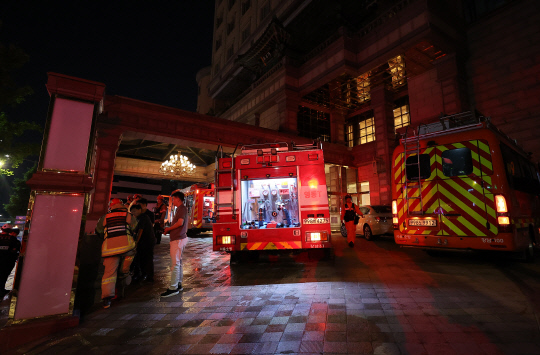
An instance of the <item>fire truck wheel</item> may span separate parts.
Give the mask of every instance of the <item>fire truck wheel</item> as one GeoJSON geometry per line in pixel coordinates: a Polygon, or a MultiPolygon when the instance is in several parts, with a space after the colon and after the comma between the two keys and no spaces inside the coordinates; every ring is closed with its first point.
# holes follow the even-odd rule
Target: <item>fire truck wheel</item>
{"type": "Polygon", "coordinates": [[[373,240],[373,236],[371,228],[366,224],[365,226],[364,224],[363,231],[365,239],[369,241],[372,240],[373,240]]]}

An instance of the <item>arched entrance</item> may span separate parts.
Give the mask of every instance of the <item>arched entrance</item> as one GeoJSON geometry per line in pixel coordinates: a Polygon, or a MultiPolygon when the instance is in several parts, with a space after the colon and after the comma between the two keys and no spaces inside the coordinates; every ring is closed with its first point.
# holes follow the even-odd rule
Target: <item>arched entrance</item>
{"type": "MultiPolygon", "coordinates": [[[[99,217],[107,211],[116,160],[116,154],[123,136],[141,136],[150,141],[173,144],[234,148],[238,143],[247,144],[267,142],[295,142],[302,145],[311,141],[296,135],[258,127],[118,96],[106,96],[104,84],[49,72],[47,87],[51,98],[38,170],[28,182],[32,190],[19,265],[17,269],[10,312],[11,332],[3,332],[4,338],[16,343],[17,324],[24,323],[24,339],[29,342],[31,333],[37,337],[78,323],[78,319],[72,316],[78,266],[75,265],[78,242],[86,231],[92,232],[99,217]],[[28,324],[33,322],[40,331],[28,332],[28,324]]],[[[353,165],[353,156],[345,146],[325,142],[324,147],[325,162],[343,165],[353,165]]]]}

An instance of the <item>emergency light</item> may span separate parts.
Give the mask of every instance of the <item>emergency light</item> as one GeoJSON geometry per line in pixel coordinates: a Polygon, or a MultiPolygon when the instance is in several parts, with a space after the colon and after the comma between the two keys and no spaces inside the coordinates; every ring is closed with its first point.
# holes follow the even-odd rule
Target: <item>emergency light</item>
{"type": "Polygon", "coordinates": [[[220,245],[231,244],[235,244],[235,236],[218,236],[217,239],[216,243],[220,245]]]}

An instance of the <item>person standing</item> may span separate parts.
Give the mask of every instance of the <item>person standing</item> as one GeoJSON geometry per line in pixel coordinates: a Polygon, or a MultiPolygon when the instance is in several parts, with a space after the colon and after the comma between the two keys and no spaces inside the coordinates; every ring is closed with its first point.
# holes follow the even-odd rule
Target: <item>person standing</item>
{"type": "Polygon", "coordinates": [[[0,293],[0,300],[2,300],[9,291],[5,289],[5,285],[17,260],[21,246],[21,244],[17,237],[19,230],[18,228],[13,228],[13,226],[9,224],[5,224],[1,226],[0,241],[0,284],[1,288],[0,293]]]}
{"type": "Polygon", "coordinates": [[[130,211],[137,219],[137,230],[136,234],[137,242],[137,251],[135,259],[133,263],[134,278],[139,278],[143,281],[154,282],[154,267],[153,260],[155,240],[153,226],[150,219],[147,214],[143,213],[142,206],[138,204],[133,204],[130,211]]]}
{"type": "Polygon", "coordinates": [[[101,284],[102,292],[102,302],[104,308],[109,308],[111,304],[111,300],[115,297],[115,289],[119,267],[123,275],[129,273],[130,264],[133,260],[133,251],[136,246],[133,236],[133,232],[137,225],[137,220],[127,209],[119,198],[113,198],[110,203],[110,211],[99,220],[95,230],[99,236],[103,236],[102,251],[103,264],[105,268],[101,284]]]}
{"type": "Polygon", "coordinates": [[[148,206],[148,202],[146,198],[141,198],[135,201],[141,207],[142,211],[142,213],[148,216],[151,222],[152,227],[153,226],[155,222],[155,217],[154,213],[149,210],[148,209],[147,204],[148,206]]]}
{"type": "Polygon", "coordinates": [[[356,214],[363,216],[362,212],[359,209],[352,201],[352,196],[348,194],[345,197],[345,203],[343,208],[341,212],[341,218],[343,223],[344,221],[347,231],[347,239],[349,247],[353,248],[356,236],[356,227],[355,220],[356,214]]]}
{"type": "Polygon", "coordinates": [[[165,222],[165,218],[167,214],[167,205],[164,201],[164,197],[160,194],[157,198],[157,205],[154,209],[154,232],[156,239],[156,244],[160,244],[165,222]]]}
{"type": "Polygon", "coordinates": [[[171,276],[170,285],[165,292],[161,294],[161,297],[169,297],[177,294],[183,290],[182,283],[183,278],[182,257],[183,251],[187,243],[187,222],[186,224],[188,210],[184,204],[184,193],[176,189],[171,196],[173,205],[176,209],[175,214],[170,227],[165,228],[164,233],[170,235],[171,276]]]}

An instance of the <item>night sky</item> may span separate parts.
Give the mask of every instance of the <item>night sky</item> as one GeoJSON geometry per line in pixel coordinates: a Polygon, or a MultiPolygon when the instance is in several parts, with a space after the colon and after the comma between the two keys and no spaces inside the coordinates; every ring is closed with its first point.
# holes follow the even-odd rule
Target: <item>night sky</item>
{"type": "MultiPolygon", "coordinates": [[[[13,44],[23,49],[30,57],[30,61],[15,73],[18,85],[30,85],[35,92],[24,103],[7,112],[10,119],[34,121],[44,125],[46,119],[49,97],[45,87],[48,72],[54,72],[105,83],[107,95],[118,95],[195,112],[197,99],[197,86],[195,75],[201,69],[211,64],[214,0],[129,1],[42,1],[7,0],[0,2],[0,42],[5,45],[13,44]]],[[[12,180],[4,177],[0,181],[0,206],[7,201],[6,181],[12,180]]],[[[20,178],[27,167],[18,168],[16,174],[20,178]]],[[[27,139],[41,139],[34,136],[27,139]]]]}

